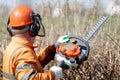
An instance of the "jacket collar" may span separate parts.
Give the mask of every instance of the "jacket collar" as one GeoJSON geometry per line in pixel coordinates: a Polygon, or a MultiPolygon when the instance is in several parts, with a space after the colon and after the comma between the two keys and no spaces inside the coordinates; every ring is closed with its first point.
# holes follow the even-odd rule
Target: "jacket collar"
{"type": "Polygon", "coordinates": [[[32,48],[36,48],[38,46],[32,46],[34,45],[29,42],[31,41],[28,41],[28,40],[21,37],[13,36],[12,39],[13,42],[19,43],[27,46],[32,48]]]}

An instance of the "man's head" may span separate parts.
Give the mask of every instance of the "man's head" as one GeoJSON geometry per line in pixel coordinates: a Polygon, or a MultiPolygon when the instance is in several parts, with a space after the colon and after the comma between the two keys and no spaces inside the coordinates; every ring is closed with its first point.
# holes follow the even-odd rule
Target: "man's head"
{"type": "Polygon", "coordinates": [[[42,35],[43,37],[45,34],[44,27],[41,21],[41,18],[39,14],[35,14],[32,10],[32,9],[25,5],[21,5],[21,6],[16,7],[10,14],[7,25],[8,25],[7,28],[7,29],[11,36],[15,35],[16,34],[25,33],[23,32],[29,31],[30,36],[34,36],[32,37],[38,36],[42,36],[38,34],[39,31],[42,26],[44,34],[44,35],[42,35]]]}

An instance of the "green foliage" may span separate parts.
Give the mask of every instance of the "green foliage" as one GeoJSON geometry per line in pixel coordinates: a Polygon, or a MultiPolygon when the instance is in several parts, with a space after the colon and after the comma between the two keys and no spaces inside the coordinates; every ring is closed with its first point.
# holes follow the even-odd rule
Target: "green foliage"
{"type": "Polygon", "coordinates": [[[5,21],[2,21],[1,19],[0,24],[0,30],[3,31],[5,30],[6,25],[5,21]]]}
{"type": "Polygon", "coordinates": [[[0,39],[4,38],[4,37],[6,34],[6,23],[3,19],[3,22],[1,19],[0,24],[0,39]]]}

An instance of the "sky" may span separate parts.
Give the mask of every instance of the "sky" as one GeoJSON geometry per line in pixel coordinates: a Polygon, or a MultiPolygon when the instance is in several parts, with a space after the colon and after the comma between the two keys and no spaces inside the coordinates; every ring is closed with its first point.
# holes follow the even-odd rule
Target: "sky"
{"type": "MultiPolygon", "coordinates": [[[[18,6],[18,2],[20,4],[29,4],[27,5],[36,4],[34,3],[40,4],[41,2],[42,1],[47,2],[52,1],[50,0],[0,0],[0,5],[4,4],[5,5],[11,7],[12,7],[16,6],[16,2],[18,6]]],[[[84,7],[87,8],[91,7],[95,4],[95,0],[77,0],[75,1],[79,2],[83,4],[84,2],[84,7]]],[[[105,5],[111,0],[100,0],[103,5],[105,5]]],[[[62,2],[67,1],[65,0],[60,0],[62,2]]],[[[69,0],[71,2],[76,0],[69,0]]],[[[56,2],[54,1],[58,1],[58,0],[51,0],[53,1],[56,2]]]]}
{"type": "MultiPolygon", "coordinates": [[[[2,5],[8,6],[11,9],[14,8],[16,5],[25,4],[29,5],[31,7],[32,5],[41,4],[41,3],[43,1],[43,2],[51,2],[52,1],[52,2],[57,2],[60,1],[61,3],[65,2],[66,0],[0,0],[0,8],[2,5]]],[[[83,4],[84,9],[87,9],[92,7],[97,4],[95,4],[95,0],[69,0],[69,2],[77,1],[78,2],[82,4],[83,4]]],[[[115,1],[115,0],[100,0],[100,4],[103,9],[107,9],[108,13],[111,12],[111,7],[109,6],[109,4],[111,1],[115,1]]],[[[114,8],[114,10],[117,10],[118,11],[117,9],[119,9],[120,12],[120,10],[119,7],[116,7],[116,9],[114,8]]],[[[119,1],[120,4],[120,0],[116,0],[119,1]]],[[[119,5],[120,6],[120,5],[119,5]]]]}

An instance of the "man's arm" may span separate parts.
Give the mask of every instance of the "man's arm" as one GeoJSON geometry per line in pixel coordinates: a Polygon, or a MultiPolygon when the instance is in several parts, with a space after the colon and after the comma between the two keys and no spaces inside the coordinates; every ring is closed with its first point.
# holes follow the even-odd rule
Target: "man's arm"
{"type": "Polygon", "coordinates": [[[12,63],[13,65],[13,69],[11,70],[14,70],[15,75],[18,80],[34,80],[32,79],[37,80],[55,80],[55,73],[53,71],[49,70],[43,70],[43,69],[40,62],[39,62],[35,53],[33,53],[35,52],[27,48],[23,48],[25,49],[20,50],[20,52],[18,51],[19,53],[14,56],[13,59],[12,63]]]}
{"type": "Polygon", "coordinates": [[[47,64],[52,60],[53,60],[56,52],[56,49],[54,45],[51,45],[47,47],[40,51],[39,52],[37,55],[39,61],[43,67],[47,64]]]}

